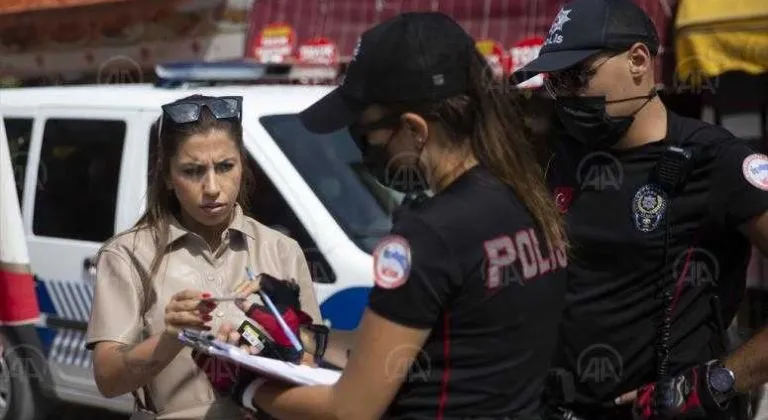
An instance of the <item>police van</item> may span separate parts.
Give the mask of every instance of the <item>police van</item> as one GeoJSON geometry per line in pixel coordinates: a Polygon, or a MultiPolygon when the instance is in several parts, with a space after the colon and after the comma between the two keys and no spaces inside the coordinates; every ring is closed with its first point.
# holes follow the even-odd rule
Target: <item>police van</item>
{"type": "MultiPolygon", "coordinates": [[[[287,234],[301,245],[308,261],[325,323],[337,329],[355,329],[372,285],[371,253],[377,241],[391,229],[391,213],[403,197],[379,185],[362,169],[360,152],[345,130],[327,135],[310,134],[297,119],[297,113],[329,92],[334,86],[323,85],[250,83],[276,77],[273,65],[242,63],[185,63],[157,67],[159,82],[151,85],[106,85],[0,89],[0,105],[12,158],[31,270],[34,276],[41,318],[35,327],[44,374],[33,378],[20,378],[25,372],[0,371],[0,384],[10,383],[5,411],[0,405],[0,419],[35,420],[45,404],[21,404],[21,397],[14,395],[13,383],[31,379],[37,392],[49,388],[54,399],[130,413],[134,404],[129,394],[111,400],[101,397],[93,379],[91,355],[83,345],[94,292],[93,258],[103,242],[115,234],[131,227],[144,211],[154,124],[160,115],[160,105],[193,94],[243,97],[243,128],[248,164],[256,175],[250,216],[287,234]]],[[[0,385],[0,402],[5,388],[0,385]]]]}

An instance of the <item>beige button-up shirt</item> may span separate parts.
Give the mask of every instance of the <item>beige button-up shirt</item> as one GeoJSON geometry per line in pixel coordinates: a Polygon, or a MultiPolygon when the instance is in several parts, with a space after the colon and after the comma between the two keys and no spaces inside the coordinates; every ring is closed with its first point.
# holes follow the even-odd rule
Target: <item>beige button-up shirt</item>
{"type": "MultiPolygon", "coordinates": [[[[300,298],[302,308],[317,324],[322,321],[309,270],[303,252],[296,241],[244,215],[240,207],[236,206],[233,221],[223,235],[219,250],[212,250],[201,237],[183,228],[177,220],[172,220],[169,229],[169,243],[157,274],[151,283],[155,297],[145,314],[141,315],[142,290],[141,275],[148,275],[155,252],[155,246],[149,229],[133,229],[118,235],[102,247],[97,262],[97,277],[93,304],[86,342],[90,350],[98,341],[112,341],[127,344],[137,344],[148,336],[160,333],[165,329],[164,316],[165,307],[174,294],[185,289],[193,289],[211,293],[215,296],[231,294],[235,286],[246,278],[245,267],[249,265],[255,274],[267,273],[278,279],[295,279],[301,287],[300,298]]],[[[229,398],[217,396],[204,373],[195,365],[189,348],[185,348],[147,385],[159,419],[237,419],[242,418],[240,410],[229,398]]],[[[231,302],[222,302],[212,313],[211,331],[215,332],[223,322],[228,321],[238,327],[246,315],[231,302]]],[[[261,303],[258,296],[251,296],[251,300],[261,303]]]]}

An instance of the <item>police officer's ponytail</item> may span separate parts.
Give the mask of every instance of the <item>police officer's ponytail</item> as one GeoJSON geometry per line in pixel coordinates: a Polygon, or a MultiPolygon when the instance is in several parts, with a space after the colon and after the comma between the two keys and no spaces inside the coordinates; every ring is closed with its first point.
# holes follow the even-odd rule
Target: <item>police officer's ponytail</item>
{"type": "Polygon", "coordinates": [[[480,162],[502,181],[512,187],[553,246],[567,246],[563,220],[545,184],[543,169],[539,163],[540,157],[534,147],[535,137],[526,125],[522,112],[516,101],[511,101],[507,86],[495,78],[485,58],[475,50],[469,62],[471,82],[468,92],[435,103],[419,104],[401,104],[387,107],[391,111],[403,113],[414,112],[429,120],[439,122],[455,143],[469,139],[471,149],[480,162]]]}
{"type": "Polygon", "coordinates": [[[548,240],[554,245],[565,246],[566,240],[563,220],[546,186],[543,169],[539,164],[533,133],[528,129],[521,109],[516,101],[510,101],[508,89],[513,88],[495,79],[484,57],[478,51],[470,61],[471,90],[470,95],[474,98],[476,118],[473,134],[470,136],[471,146],[479,161],[504,182],[514,188],[519,198],[525,205],[543,230],[548,240]]]}

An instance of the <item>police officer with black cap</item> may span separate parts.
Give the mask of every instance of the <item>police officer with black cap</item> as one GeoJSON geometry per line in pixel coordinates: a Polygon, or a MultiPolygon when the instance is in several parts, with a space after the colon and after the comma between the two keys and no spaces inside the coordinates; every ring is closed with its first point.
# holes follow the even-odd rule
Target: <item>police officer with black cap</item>
{"type": "Polygon", "coordinates": [[[364,32],[343,84],[299,116],[308,129],[316,133],[349,132],[362,151],[363,162],[380,183],[407,193],[430,188],[434,195],[412,205],[395,220],[391,234],[383,239],[372,254],[375,285],[355,337],[356,343],[339,381],[332,386],[292,387],[277,381],[255,380],[240,393],[244,406],[253,406],[277,418],[324,419],[537,419],[541,396],[555,346],[557,329],[564,304],[566,253],[561,217],[547,189],[528,138],[521,131],[522,115],[508,106],[503,90],[470,36],[460,25],[442,13],[405,13],[364,32]],[[399,174],[412,172],[404,178],[420,182],[403,182],[399,174]]]}
{"type": "Polygon", "coordinates": [[[550,396],[554,411],[564,418],[604,419],[653,418],[743,418],[741,396],[768,380],[768,330],[731,353],[723,338],[742,298],[752,243],[768,255],[768,158],[721,128],[677,115],[667,109],[656,94],[654,72],[659,43],[654,23],[632,0],[574,0],[565,4],[557,15],[538,58],[513,75],[514,84],[540,73],[546,74],[545,87],[554,98],[557,132],[546,175],[561,211],[565,213],[570,243],[568,293],[550,396]]]}

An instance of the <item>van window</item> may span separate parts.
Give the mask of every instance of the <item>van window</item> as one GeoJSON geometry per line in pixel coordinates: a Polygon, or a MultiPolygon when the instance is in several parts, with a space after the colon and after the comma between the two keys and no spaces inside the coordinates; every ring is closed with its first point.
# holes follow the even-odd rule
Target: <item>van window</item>
{"type": "Polygon", "coordinates": [[[49,119],[45,123],[38,176],[38,190],[36,194],[34,209],[33,231],[35,235],[99,242],[106,240],[114,234],[114,221],[121,159],[126,130],[126,122],[113,120],[49,119]]]}
{"type": "Polygon", "coordinates": [[[336,279],[335,273],[301,222],[267,175],[255,161],[249,156],[247,159],[249,167],[254,174],[254,184],[250,198],[250,208],[247,214],[261,223],[279,231],[297,241],[304,253],[313,281],[319,283],[334,283],[336,279]]]}
{"type": "Polygon", "coordinates": [[[373,179],[367,171],[363,169],[361,152],[345,129],[326,135],[320,135],[309,132],[300,122],[296,114],[264,116],[260,120],[262,124],[308,184],[349,237],[364,251],[371,253],[380,239],[390,232],[392,224],[392,213],[402,200],[402,195],[384,187],[373,179]]]}
{"type": "Polygon", "coordinates": [[[21,206],[23,194],[27,160],[31,137],[33,122],[31,118],[20,118],[4,117],[4,123],[7,137],[18,198],[21,206]]]}

